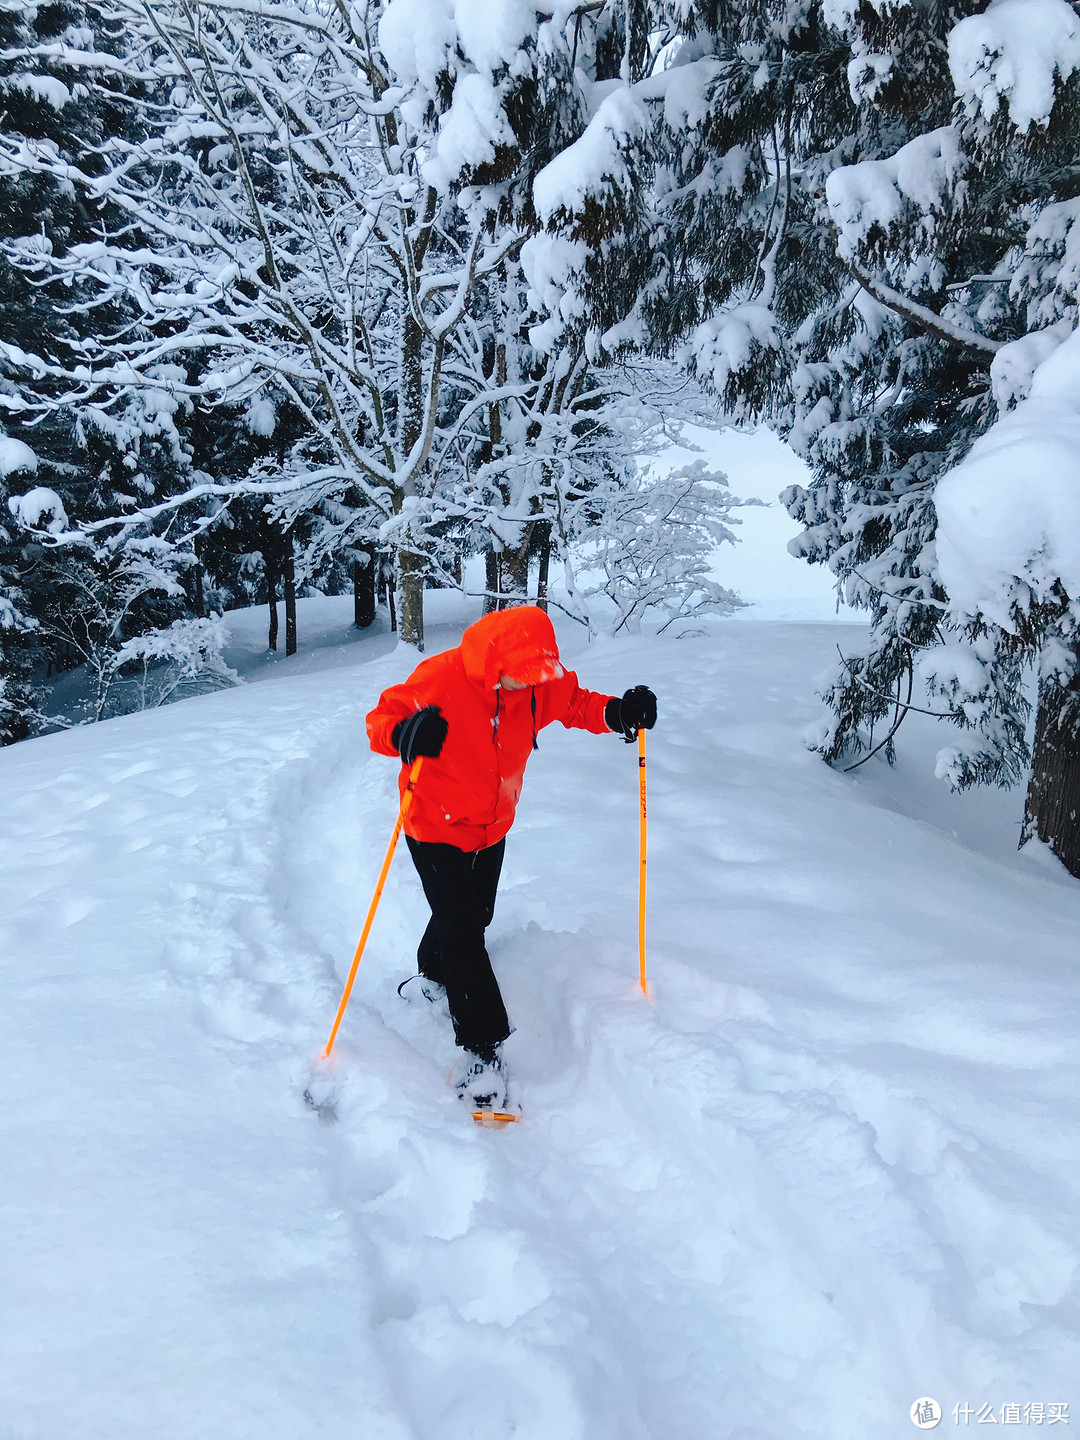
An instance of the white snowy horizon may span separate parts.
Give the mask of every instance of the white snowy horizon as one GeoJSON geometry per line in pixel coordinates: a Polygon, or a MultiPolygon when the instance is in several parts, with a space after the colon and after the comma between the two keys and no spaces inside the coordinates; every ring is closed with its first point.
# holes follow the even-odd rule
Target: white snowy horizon
{"type": "Polygon", "coordinates": [[[714,430],[688,426],[685,433],[694,450],[674,446],[656,457],[658,469],[699,458],[726,475],[732,493],[746,500],[761,500],[762,505],[748,505],[735,512],[737,544],[718,547],[712,577],[737,593],[747,604],[734,619],[865,624],[865,616],[844,604],[837,605],[834,576],[822,566],[812,566],[788,553],[787,545],[802,529],[779,502],[779,494],[790,485],[809,483],[809,469],[789,446],[764,426],[756,429],[725,428],[714,430]]]}

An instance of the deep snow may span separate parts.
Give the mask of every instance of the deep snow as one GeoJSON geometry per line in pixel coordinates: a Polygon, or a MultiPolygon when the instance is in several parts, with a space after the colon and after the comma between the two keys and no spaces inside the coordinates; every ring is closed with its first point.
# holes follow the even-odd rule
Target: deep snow
{"type": "MultiPolygon", "coordinates": [[[[613,738],[545,730],[509,847],[491,947],[517,1030],[507,1046],[527,1121],[500,1134],[474,1128],[442,1081],[452,1046],[439,1018],[405,1006],[394,993],[423,924],[422,901],[404,850],[394,867],[341,1039],[339,1121],[321,1125],[299,1099],[309,1061],[321,1048],[393,819],[394,765],[367,752],[363,713],[410,662],[384,634],[353,642],[345,602],[312,602],[300,629],[334,643],[277,663],[262,682],[1,751],[2,1095],[0,1425],[2,1440],[406,1440],[887,1440],[915,1433],[907,1411],[919,1395],[953,1406],[1075,1402],[1080,1360],[1077,1264],[1080,887],[1042,853],[1016,855],[1019,796],[950,797],[929,773],[940,732],[919,718],[906,726],[903,762],[837,775],[804,750],[799,734],[816,713],[811,682],[851,627],[713,622],[702,636],[566,645],[584,683],[605,690],[648,681],[660,695],[661,722],[650,738],[650,1007],[636,990],[636,752],[613,738]]],[[[430,649],[454,642],[464,617],[450,595],[433,595],[430,649]]]]}

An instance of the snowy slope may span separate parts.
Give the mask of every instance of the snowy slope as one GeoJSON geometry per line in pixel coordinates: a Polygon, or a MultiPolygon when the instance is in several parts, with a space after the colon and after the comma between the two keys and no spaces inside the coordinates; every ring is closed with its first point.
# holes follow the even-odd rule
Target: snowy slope
{"type": "MultiPolygon", "coordinates": [[[[635,991],[636,763],[618,739],[546,730],[508,851],[492,949],[517,1029],[508,1046],[528,1117],[502,1134],[474,1128],[442,1082],[452,1047],[438,1017],[406,1008],[394,993],[423,923],[420,891],[403,852],[391,877],[343,1034],[340,1120],[322,1125],[299,1100],[307,1063],[322,1044],[393,818],[393,764],[367,753],[363,712],[410,663],[381,636],[282,663],[266,682],[0,751],[2,879],[0,1278],[0,1437],[11,1440],[719,1440],[858,1440],[914,1434],[907,1408],[920,1395],[953,1405],[1080,1401],[1077,1265],[1080,887],[1041,855],[1015,855],[1017,797],[949,798],[914,760],[837,776],[803,750],[798,734],[815,713],[810,684],[844,630],[719,621],[701,638],[628,639],[573,654],[584,684],[607,690],[647,680],[660,694],[661,724],[650,739],[650,960],[656,1005],[635,991]]],[[[461,630],[435,626],[433,649],[461,630]]]]}

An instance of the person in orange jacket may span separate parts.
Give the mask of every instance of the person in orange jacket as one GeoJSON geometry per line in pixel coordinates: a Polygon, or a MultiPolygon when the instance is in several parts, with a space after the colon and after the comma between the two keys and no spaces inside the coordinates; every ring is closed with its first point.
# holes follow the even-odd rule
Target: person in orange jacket
{"type": "Polygon", "coordinates": [[[399,787],[403,795],[413,761],[427,757],[405,821],[406,840],[432,913],[417,952],[419,989],[432,1004],[446,1000],[462,1055],[455,1078],[457,1093],[474,1108],[502,1108],[506,1102],[506,1076],[499,1048],[511,1029],[483,938],[492,917],[507,834],[513,823],[526,765],[541,729],[553,722],[598,733],[616,732],[629,740],[656,722],[656,699],[647,686],[634,687],[618,698],[584,690],[561,664],[554,629],[546,613],[531,605],[490,613],[466,629],[460,645],[423,661],[404,683],[386,689],[366,720],[372,750],[402,759],[399,787]]]}

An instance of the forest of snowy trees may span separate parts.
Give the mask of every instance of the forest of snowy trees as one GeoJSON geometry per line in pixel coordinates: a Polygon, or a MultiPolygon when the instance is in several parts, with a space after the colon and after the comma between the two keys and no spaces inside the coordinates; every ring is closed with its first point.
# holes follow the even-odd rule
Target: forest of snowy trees
{"type": "Polygon", "coordinates": [[[482,555],[486,606],[533,598],[593,624],[583,575],[629,625],[651,604],[678,615],[736,603],[708,574],[735,500],[702,465],[664,476],[641,464],[686,420],[770,426],[807,461],[811,479],[782,498],[802,527],[797,552],[834,572],[844,600],[866,612],[870,635],[838,660],[816,748],[845,767],[885,753],[912,706],[946,717],[938,774],[950,784],[1027,783],[1027,825],[1080,874],[1080,11],[1067,0],[592,0],[536,7],[521,0],[63,0],[2,10],[0,174],[0,735],[10,743],[41,728],[43,680],[85,665],[95,718],[116,712],[119,680],[149,666],[188,676],[220,674],[221,611],[258,602],[285,602],[285,647],[294,648],[297,587],[354,592],[361,627],[384,596],[403,641],[423,649],[423,587],[462,584],[463,561],[482,555]]]}

